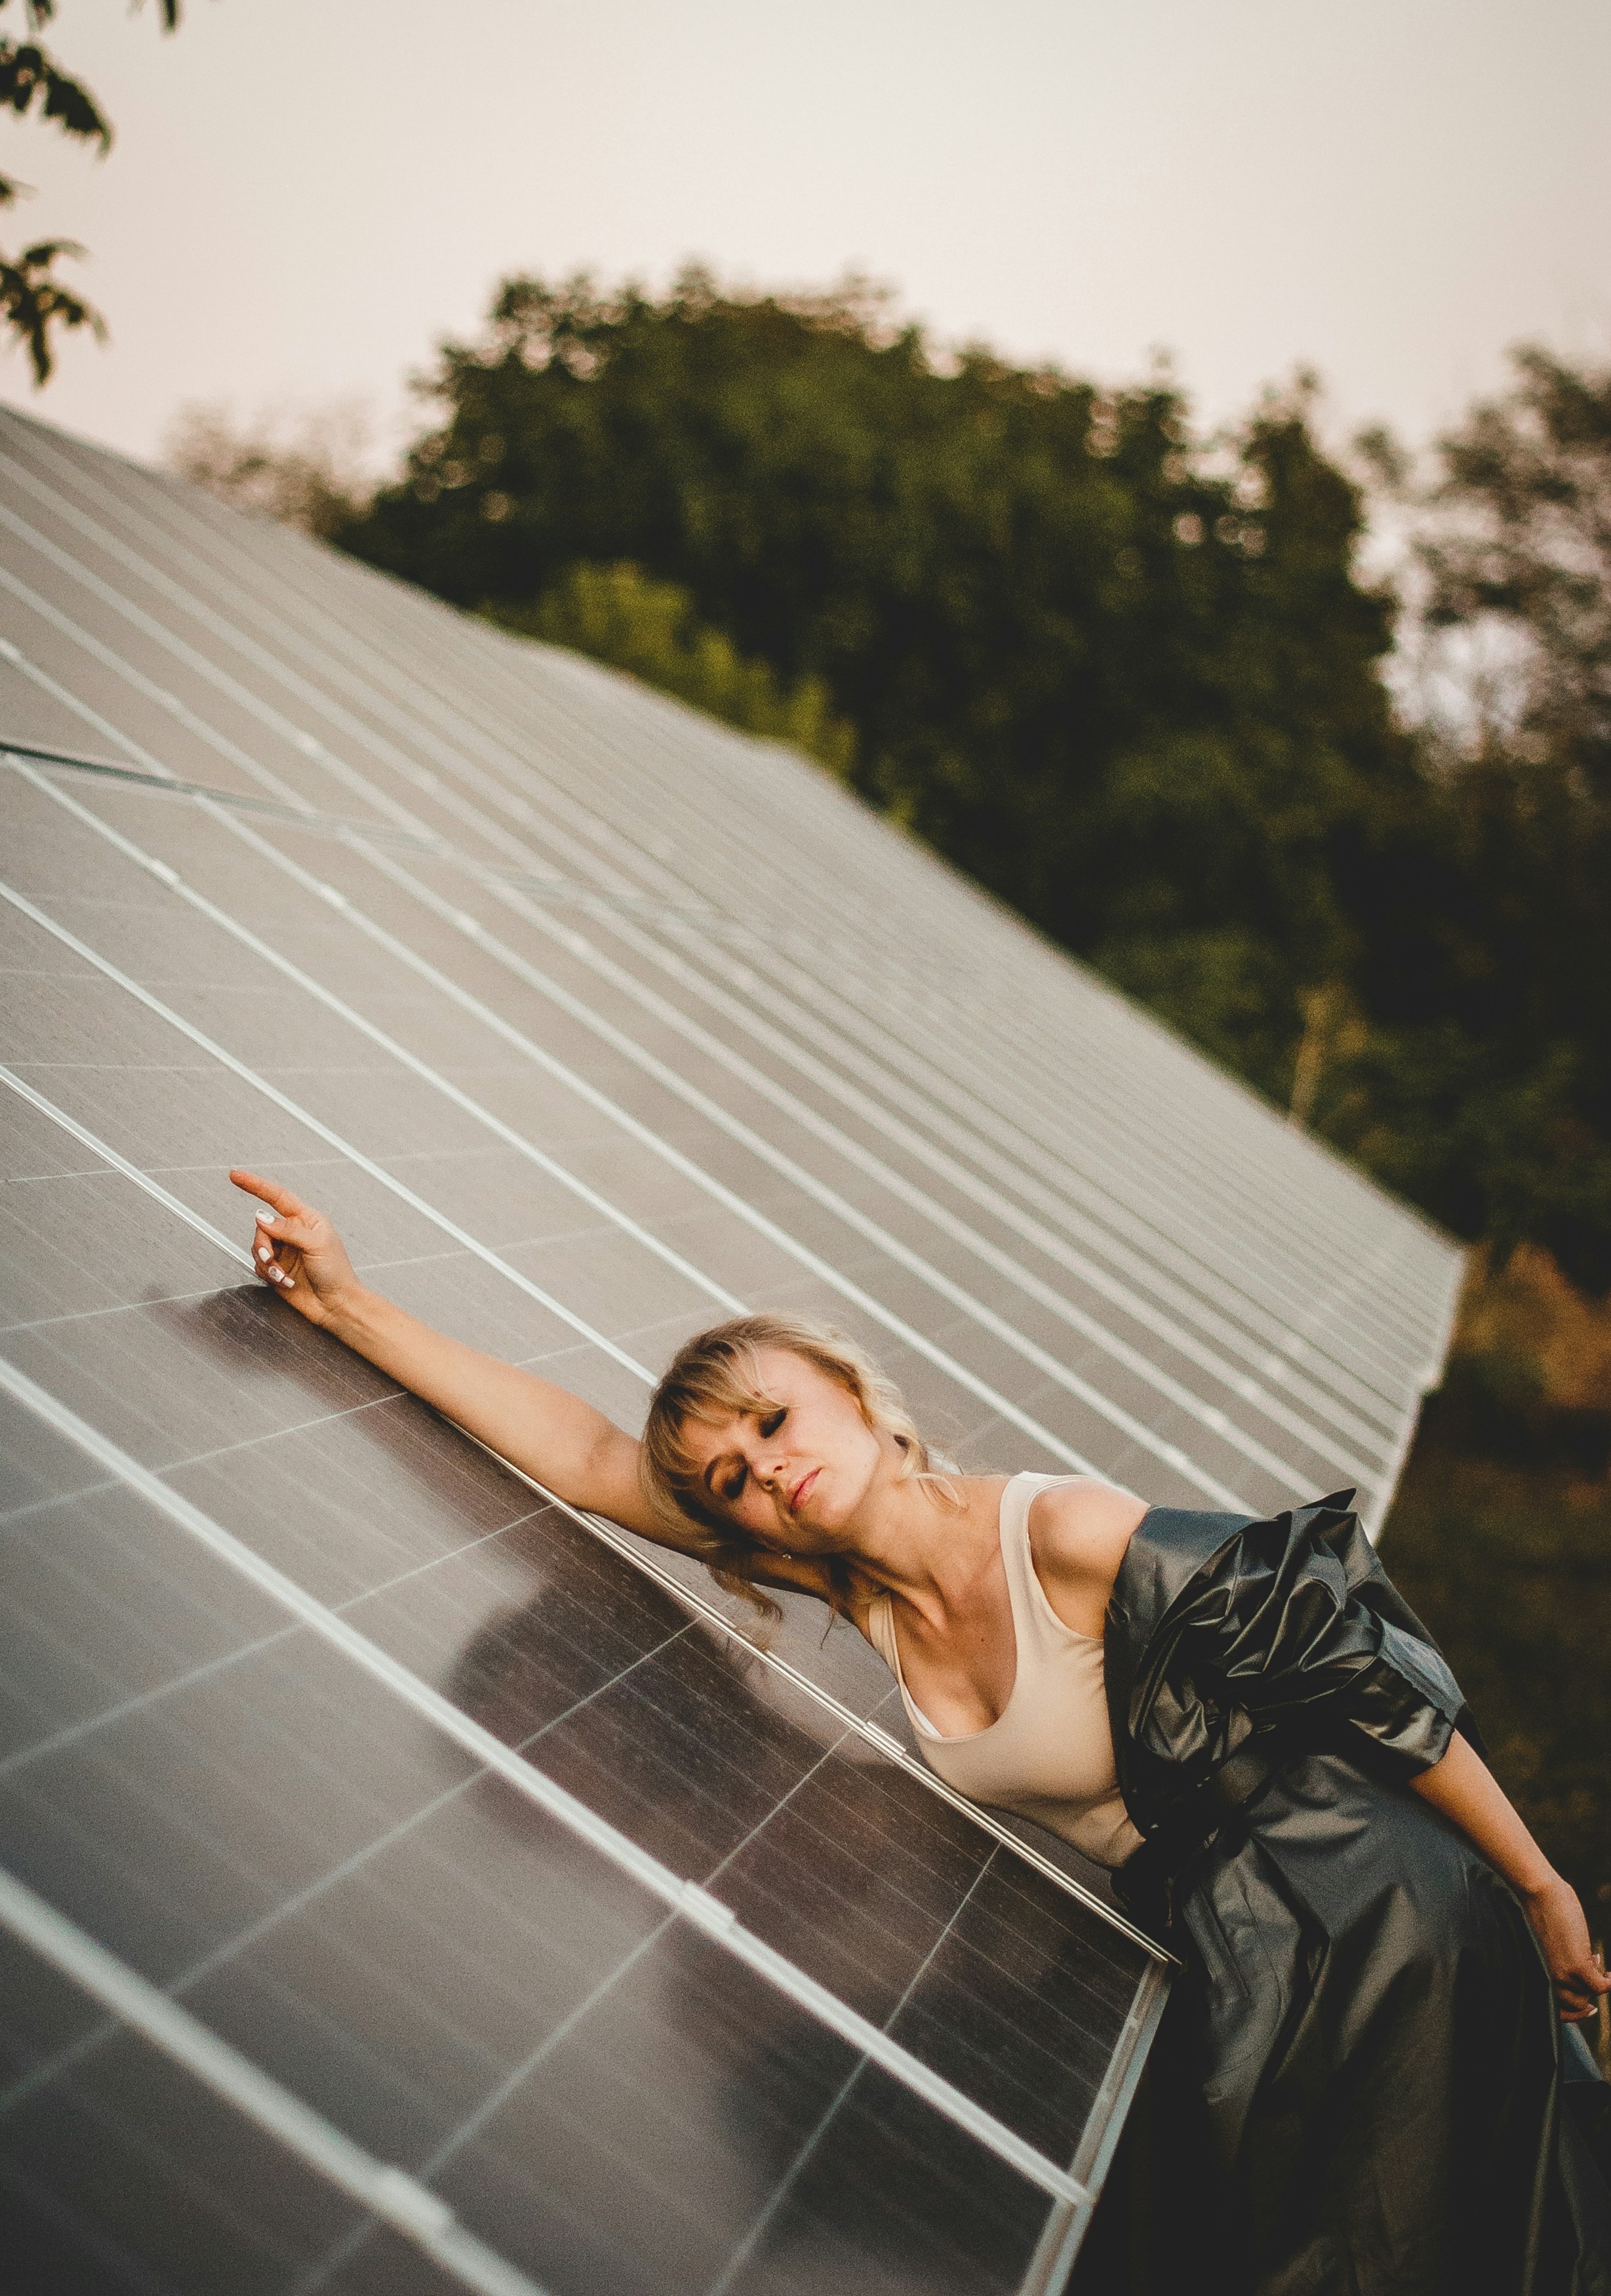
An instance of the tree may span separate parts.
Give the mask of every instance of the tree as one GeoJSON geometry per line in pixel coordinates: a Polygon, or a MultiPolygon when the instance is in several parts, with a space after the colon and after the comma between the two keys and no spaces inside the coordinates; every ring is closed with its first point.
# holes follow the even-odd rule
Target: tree
{"type": "Polygon", "coordinates": [[[744,732],[792,743],[842,775],[849,771],[854,756],[854,730],[832,714],[821,681],[806,676],[785,689],[767,663],[741,656],[726,636],[698,622],[689,593],[674,584],[653,581],[629,563],[599,568],[584,562],[573,566],[529,609],[488,608],[488,616],[505,627],[583,652],[622,669],[744,732]]]}
{"type": "Polygon", "coordinates": [[[1442,652],[1443,692],[1460,696],[1418,728],[1423,794],[1382,869],[1381,928],[1366,943],[1354,986],[1373,1022],[1369,1046],[1339,1078],[1333,1136],[1464,1233],[1488,1237],[1503,1253],[1525,1240],[1546,1246],[1575,1281],[1599,1292],[1611,1284],[1611,370],[1574,369],[1535,348],[1516,354],[1514,385],[1441,442],[1435,481],[1414,502],[1428,633],[1442,652]]]}
{"type": "Polygon", "coordinates": [[[739,295],[690,270],[664,295],[522,278],[505,283],[481,342],[446,345],[430,388],[441,415],[415,445],[403,476],[341,536],[347,547],[464,605],[527,617],[576,568],[629,563],[687,594],[696,619],[791,690],[815,679],[855,734],[855,784],[1068,947],[1096,960],[1280,1099],[1290,1091],[1305,988],[1348,972],[1360,925],[1347,899],[1348,860],[1414,762],[1392,726],[1376,662],[1391,640],[1391,606],[1352,578],[1360,497],[1315,444],[1304,391],[1272,400],[1217,455],[1193,439],[1184,398],[1166,374],[1113,394],[1053,369],[1018,369],[979,347],[943,358],[864,281],[818,296],[739,295]]]}
{"type": "MultiPolygon", "coordinates": [[[[86,327],[103,340],[106,327],[100,314],[56,278],[54,266],[59,259],[86,253],[75,242],[45,238],[12,256],[0,252],[0,319],[26,347],[38,386],[47,381],[53,367],[53,330],[86,327]]],[[[114,133],[96,98],[40,45],[37,37],[18,40],[0,33],[0,106],[21,119],[32,113],[71,137],[97,144],[103,157],[111,150],[114,133]]],[[[27,33],[37,36],[55,15],[55,0],[19,0],[27,33]]],[[[0,175],[0,206],[12,205],[28,188],[14,178],[0,175]]],[[[180,0],[158,0],[163,31],[171,33],[179,22],[180,0]]],[[[12,0],[0,0],[1,12],[12,0]]]]}
{"type": "Polygon", "coordinates": [[[274,518],[321,538],[329,538],[363,514],[372,489],[362,467],[368,445],[368,424],[360,405],[337,404],[308,411],[291,421],[267,413],[242,426],[221,405],[193,403],[179,409],[165,441],[164,460],[178,475],[245,512],[274,518]]]}
{"type": "Polygon", "coordinates": [[[1508,675],[1477,713],[1477,745],[1566,782],[1579,806],[1601,812],[1611,803],[1611,369],[1572,369],[1540,346],[1515,352],[1516,384],[1505,398],[1479,405],[1442,446],[1443,472],[1430,500],[1434,517],[1422,553],[1433,581],[1427,617],[1434,629],[1471,631],[1485,624],[1508,637],[1508,675]]]}

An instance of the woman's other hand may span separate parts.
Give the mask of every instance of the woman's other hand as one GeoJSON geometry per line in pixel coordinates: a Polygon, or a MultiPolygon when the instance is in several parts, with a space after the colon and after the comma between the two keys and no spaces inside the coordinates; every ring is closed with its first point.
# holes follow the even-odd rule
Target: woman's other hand
{"type": "Polygon", "coordinates": [[[232,1183],[271,1209],[259,1211],[251,1250],[254,1273],[308,1322],[324,1327],[337,1322],[346,1303],[358,1296],[362,1289],[336,1230],[328,1219],[277,1183],[237,1167],[228,1173],[232,1183]]]}
{"type": "Polygon", "coordinates": [[[1564,2021],[1582,2021],[1597,2014],[1599,1996],[1611,1990],[1611,1981],[1599,1957],[1592,1951],[1587,1923],[1575,1891],[1558,1874],[1536,1890],[1524,1893],[1524,1902],[1547,1961],[1564,2021]]]}

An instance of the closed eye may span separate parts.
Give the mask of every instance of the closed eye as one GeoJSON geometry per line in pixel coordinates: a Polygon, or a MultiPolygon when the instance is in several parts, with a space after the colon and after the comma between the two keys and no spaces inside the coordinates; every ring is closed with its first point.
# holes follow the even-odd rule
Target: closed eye
{"type": "MultiPolygon", "coordinates": [[[[738,1461],[725,1481],[719,1488],[719,1495],[725,1504],[734,1506],[742,1496],[748,1480],[748,1471],[744,1462],[738,1461]]],[[[763,1439],[769,1439],[779,1431],[787,1415],[787,1406],[777,1406],[757,1420],[757,1427],[763,1439]]]]}

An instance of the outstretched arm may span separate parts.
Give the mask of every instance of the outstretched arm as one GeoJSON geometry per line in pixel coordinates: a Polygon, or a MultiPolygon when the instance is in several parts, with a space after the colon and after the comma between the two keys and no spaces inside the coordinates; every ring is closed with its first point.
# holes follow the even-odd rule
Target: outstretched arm
{"type": "Polygon", "coordinates": [[[676,1544],[641,1492],[637,1470],[638,1443],[585,1401],[554,1383],[443,1335],[361,1283],[331,1221],[274,1181],[238,1168],[229,1173],[233,1183],[269,1209],[258,1211],[252,1253],[254,1270],[303,1319],[329,1332],[515,1466],[572,1505],[596,1512],[661,1544],[676,1544]]]}
{"type": "Polygon", "coordinates": [[[1457,1733],[1440,1760],[1409,1781],[1417,1793],[1457,1824],[1516,1891],[1536,1931],[1555,1984],[1563,2020],[1579,2022],[1597,2013],[1599,1997],[1611,1989],[1611,1980],[1591,1950],[1589,1931],[1579,1900],[1568,1883],[1552,1869],[1516,1809],[1474,1748],[1457,1733]]]}
{"type": "MultiPolygon", "coordinates": [[[[571,1391],[439,1332],[360,1283],[331,1221],[278,1184],[238,1167],[228,1175],[234,1185],[269,1209],[259,1210],[251,1257],[257,1275],[306,1320],[325,1329],[569,1505],[599,1513],[658,1544],[696,1554],[692,1525],[685,1540],[647,1505],[638,1477],[639,1443],[571,1391]]],[[[770,1554],[750,1572],[760,1584],[828,1599],[830,1589],[821,1568],[809,1559],[770,1554]]]]}

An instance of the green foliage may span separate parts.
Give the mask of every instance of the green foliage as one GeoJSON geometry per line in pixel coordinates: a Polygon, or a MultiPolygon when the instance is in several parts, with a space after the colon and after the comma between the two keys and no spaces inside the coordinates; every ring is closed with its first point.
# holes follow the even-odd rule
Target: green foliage
{"type": "Polygon", "coordinates": [[[852,782],[941,852],[1391,1184],[1467,1234],[1545,1242],[1581,1282],[1611,1284],[1611,381],[1525,354],[1515,393],[1449,442],[1427,546],[1433,620],[1443,631],[1503,625],[1514,660],[1497,714],[1456,742],[1396,724],[1380,676],[1396,603],[1357,577],[1362,496],[1315,439],[1308,383],[1262,402],[1233,436],[1204,447],[1168,376],[1111,393],[1057,371],[1015,368],[979,347],[944,360],[861,283],[821,297],[736,296],[691,270],[664,296],[515,278],[502,288],[480,342],[447,345],[429,388],[440,410],[392,484],[340,532],[347,547],[458,603],[519,620],[571,590],[571,632],[585,619],[575,586],[625,564],[687,600],[684,645],[719,642],[849,727],[852,782]]]}
{"type": "Polygon", "coordinates": [[[629,562],[687,593],[698,619],[791,689],[815,678],[855,732],[855,783],[1064,943],[1137,987],[1166,979],[1169,1010],[1279,1097],[1289,1089],[1302,986],[1344,969],[1362,926],[1346,894],[1346,860],[1415,775],[1409,746],[1393,732],[1375,666],[1391,636],[1390,606],[1351,578],[1359,497],[1313,443],[1303,393],[1264,406],[1222,457],[1195,451],[1180,394],[1164,379],[1109,396],[1056,372],[1014,369],[979,348],[943,363],[864,287],[816,299],[727,296],[692,272],[665,299],[516,279],[501,291],[482,343],[447,346],[433,385],[446,414],[344,540],[358,553],[463,604],[519,611],[578,565],[629,562]]]}
{"type": "Polygon", "coordinates": [[[1376,1169],[1462,1229],[1508,1249],[1526,1239],[1543,1244],[1590,1291],[1611,1283],[1611,371],[1571,371],[1540,351],[1523,351],[1507,398],[1478,408],[1443,446],[1440,482],[1423,512],[1431,626],[1463,649],[1467,704],[1462,721],[1423,734],[1423,797],[1411,816],[1394,824],[1382,849],[1382,925],[1362,949],[1353,984],[1372,1024],[1369,1044],[1336,1078],[1330,1130],[1376,1169]]]}
{"type": "Polygon", "coordinates": [[[822,681],[807,676],[785,689],[766,662],[740,655],[728,637],[698,621],[690,593],[674,584],[653,580],[630,563],[605,566],[574,564],[528,609],[493,603],[483,611],[505,627],[574,649],[622,669],[744,732],[792,742],[842,775],[850,771],[854,754],[854,729],[833,715],[822,681]]]}
{"type": "MultiPolygon", "coordinates": [[[[66,238],[38,241],[14,258],[0,253],[0,320],[26,347],[38,386],[48,379],[53,362],[52,331],[87,325],[99,340],[107,332],[99,313],[55,278],[54,265],[61,257],[81,257],[86,250],[66,238]]],[[[103,157],[111,150],[113,132],[95,95],[32,38],[18,41],[0,33],[0,112],[8,110],[20,119],[34,115],[73,138],[97,143],[103,157]]],[[[20,0],[27,31],[37,34],[54,18],[56,0],[20,0]]],[[[181,0],[158,0],[163,30],[173,31],[179,21],[181,0]]],[[[0,175],[0,206],[12,204],[27,188],[10,176],[0,175]]],[[[1,12],[11,0],[0,0],[1,12]]]]}

